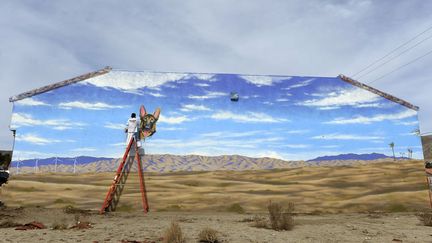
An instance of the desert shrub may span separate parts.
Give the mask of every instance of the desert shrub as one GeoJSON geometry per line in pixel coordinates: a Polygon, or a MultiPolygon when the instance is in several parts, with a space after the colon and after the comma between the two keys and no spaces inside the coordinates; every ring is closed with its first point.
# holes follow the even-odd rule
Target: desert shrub
{"type": "Polygon", "coordinates": [[[54,230],[64,230],[68,228],[68,226],[65,219],[63,219],[59,222],[54,222],[51,227],[54,230]]]}
{"type": "Polygon", "coordinates": [[[241,214],[245,213],[245,211],[243,207],[239,204],[237,203],[233,203],[235,204],[231,204],[227,209],[228,212],[233,212],[241,214]]]}
{"type": "Polygon", "coordinates": [[[270,202],[268,206],[269,217],[270,221],[270,227],[273,229],[278,231],[283,230],[291,230],[294,226],[294,221],[292,215],[292,214],[294,210],[294,204],[290,202],[286,208],[285,209],[278,203],[274,203],[270,202]]]}
{"type": "Polygon", "coordinates": [[[392,204],[388,207],[388,211],[391,212],[404,212],[408,211],[407,207],[405,205],[396,203],[394,204],[392,204]]]}
{"type": "Polygon", "coordinates": [[[218,233],[216,230],[209,228],[205,228],[200,232],[198,236],[199,240],[199,242],[208,243],[217,243],[221,241],[218,238],[218,233]]]}
{"type": "Polygon", "coordinates": [[[67,202],[63,199],[59,198],[60,199],[57,199],[53,202],[55,203],[59,203],[59,204],[67,202]]]}
{"type": "Polygon", "coordinates": [[[163,242],[166,243],[185,243],[186,241],[179,224],[176,222],[172,222],[170,226],[166,231],[165,233],[163,242]]]}
{"type": "Polygon", "coordinates": [[[432,212],[422,212],[424,213],[420,213],[418,216],[419,219],[424,226],[432,226],[432,212]]]}

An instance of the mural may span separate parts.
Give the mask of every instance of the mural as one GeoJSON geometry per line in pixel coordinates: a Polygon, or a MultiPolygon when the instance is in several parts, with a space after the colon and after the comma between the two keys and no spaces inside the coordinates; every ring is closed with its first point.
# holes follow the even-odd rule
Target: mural
{"type": "Polygon", "coordinates": [[[195,155],[212,156],[239,155],[257,158],[267,157],[290,161],[309,160],[317,157],[350,153],[362,154],[377,153],[393,156],[393,149],[396,157],[406,157],[423,158],[420,138],[415,134],[418,129],[417,111],[411,109],[353,85],[335,77],[268,76],[252,75],[144,72],[112,71],[108,73],[14,102],[11,128],[17,131],[13,161],[36,158],[90,156],[112,158],[121,158],[125,147],[126,135],[124,131],[126,123],[132,112],[139,113],[138,108],[142,103],[150,112],[160,107],[161,111],[156,134],[144,143],[146,154],[195,155]]]}

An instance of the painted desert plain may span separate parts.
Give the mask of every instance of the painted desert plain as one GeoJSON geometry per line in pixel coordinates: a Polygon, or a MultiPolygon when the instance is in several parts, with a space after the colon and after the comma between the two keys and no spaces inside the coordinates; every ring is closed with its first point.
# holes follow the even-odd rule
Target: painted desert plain
{"type": "Polygon", "coordinates": [[[15,175],[2,189],[1,199],[7,206],[0,210],[1,242],[161,242],[167,239],[166,232],[172,222],[177,222],[187,242],[199,242],[201,231],[207,228],[215,229],[218,242],[432,242],[432,227],[425,226],[420,216],[430,212],[428,191],[422,161],[418,160],[382,161],[367,163],[359,161],[346,165],[334,163],[339,166],[327,165],[265,170],[169,172],[165,173],[145,172],[150,209],[146,216],[141,209],[137,172],[131,172],[116,212],[100,215],[98,213],[109,186],[114,176],[114,172],[88,173],[34,173],[15,175]],[[293,203],[294,209],[291,213],[294,221],[292,230],[278,231],[268,228],[270,223],[267,208],[270,202],[286,207],[293,203]],[[48,228],[37,230],[15,230],[17,224],[24,224],[33,221],[41,222],[48,228]],[[90,223],[91,228],[72,228],[78,221],[90,223]]]}

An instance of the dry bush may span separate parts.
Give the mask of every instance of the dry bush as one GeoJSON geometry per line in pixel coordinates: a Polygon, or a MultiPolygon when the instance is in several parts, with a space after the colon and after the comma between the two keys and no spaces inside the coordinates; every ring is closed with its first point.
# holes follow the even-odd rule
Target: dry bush
{"type": "Polygon", "coordinates": [[[216,230],[209,228],[205,228],[200,232],[198,238],[199,236],[199,242],[208,243],[217,243],[221,241],[218,238],[218,233],[216,230]]]}
{"type": "Polygon", "coordinates": [[[294,209],[294,204],[290,202],[286,208],[285,209],[278,203],[274,203],[270,202],[268,206],[268,209],[270,221],[270,227],[273,229],[278,231],[283,230],[291,230],[294,226],[294,221],[292,216],[294,209]]]}
{"type": "Polygon", "coordinates": [[[176,222],[172,222],[170,226],[166,231],[165,233],[163,242],[166,243],[185,243],[186,241],[181,229],[178,223],[176,222]]]}
{"type": "Polygon", "coordinates": [[[74,215],[75,223],[74,225],[69,228],[71,229],[88,229],[93,228],[93,224],[89,221],[85,215],[77,214],[74,215]]]}
{"type": "Polygon", "coordinates": [[[64,230],[68,228],[68,226],[65,219],[62,219],[61,222],[54,222],[51,227],[54,230],[64,230]]]}
{"type": "Polygon", "coordinates": [[[418,214],[418,217],[420,221],[421,221],[424,226],[432,226],[432,212],[425,212],[418,214]]]}
{"type": "Polygon", "coordinates": [[[233,212],[241,214],[245,213],[245,211],[243,207],[239,204],[237,203],[233,203],[235,204],[232,204],[228,207],[227,207],[226,211],[229,212],[233,212]]]}

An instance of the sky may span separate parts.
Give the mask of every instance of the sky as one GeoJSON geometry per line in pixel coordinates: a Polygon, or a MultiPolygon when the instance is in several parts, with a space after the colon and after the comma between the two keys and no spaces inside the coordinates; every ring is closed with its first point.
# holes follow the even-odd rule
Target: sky
{"type": "Polygon", "coordinates": [[[269,157],[287,160],[308,160],[321,156],[354,153],[384,153],[391,157],[392,151],[388,145],[393,142],[396,155],[407,156],[408,149],[412,149],[415,158],[422,158],[420,140],[415,132],[418,128],[417,111],[389,100],[371,92],[348,83],[337,77],[314,77],[194,73],[136,72],[114,70],[108,73],[15,102],[11,125],[17,132],[14,154],[14,160],[56,157],[71,157],[88,156],[120,158],[126,145],[124,132],[127,118],[143,104],[150,113],[158,107],[162,110],[154,137],[146,139],[144,145],[146,153],[159,154],[219,156],[224,155],[242,155],[256,158],[269,157]],[[232,91],[239,95],[239,101],[230,101],[232,91]]]}
{"type": "MultiPolygon", "coordinates": [[[[267,74],[294,76],[336,77],[339,73],[351,76],[432,25],[431,11],[432,2],[427,1],[252,1],[220,1],[0,1],[0,27],[2,31],[0,41],[0,149],[12,148],[12,138],[9,129],[12,105],[7,101],[10,96],[108,66],[125,70],[144,70],[213,73],[267,74]]],[[[432,132],[432,111],[429,94],[432,90],[431,73],[432,54],[406,67],[372,83],[374,87],[404,99],[420,107],[420,128],[422,133],[432,132]]],[[[432,50],[432,40],[428,39],[402,55],[358,80],[367,83],[432,50]]],[[[416,41],[432,35],[431,30],[416,41]]]]}

